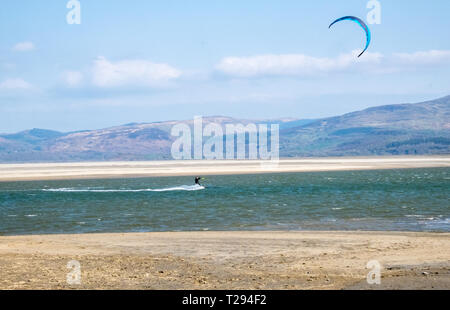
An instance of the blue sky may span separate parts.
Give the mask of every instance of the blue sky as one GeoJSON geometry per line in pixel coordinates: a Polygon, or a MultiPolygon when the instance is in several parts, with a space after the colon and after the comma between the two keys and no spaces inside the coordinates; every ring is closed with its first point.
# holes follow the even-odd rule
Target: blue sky
{"type": "Polygon", "coordinates": [[[336,115],[377,105],[422,101],[450,95],[450,41],[447,36],[450,29],[450,2],[446,0],[425,1],[381,0],[381,24],[370,24],[373,41],[367,52],[358,60],[356,56],[365,45],[362,28],[351,22],[343,22],[328,30],[328,26],[334,19],[347,15],[355,15],[367,21],[368,0],[324,1],[213,0],[203,1],[131,1],[81,0],[81,25],[68,25],[66,16],[70,10],[66,8],[67,0],[4,0],[0,13],[0,132],[13,132],[30,128],[45,128],[65,131],[100,128],[132,122],[145,122],[175,119],[189,119],[196,115],[226,115],[244,118],[272,118],[281,117],[316,118],[336,115]]]}

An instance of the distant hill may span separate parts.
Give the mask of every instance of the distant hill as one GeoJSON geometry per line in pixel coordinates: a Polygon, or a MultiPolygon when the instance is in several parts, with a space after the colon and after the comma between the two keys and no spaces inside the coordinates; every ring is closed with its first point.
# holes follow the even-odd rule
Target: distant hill
{"type": "Polygon", "coordinates": [[[386,155],[409,154],[439,154],[450,153],[450,95],[441,99],[420,103],[391,105],[376,107],[335,117],[323,119],[304,125],[284,130],[280,133],[280,153],[286,156],[330,156],[353,155],[386,155]]]}
{"type": "MultiPolygon", "coordinates": [[[[305,120],[290,118],[271,120],[249,120],[218,116],[203,118],[204,124],[214,122],[223,126],[227,124],[276,123],[280,124],[280,157],[318,156],[384,155],[417,154],[450,154],[450,96],[447,97],[422,103],[381,106],[330,118],[315,120],[305,120]]],[[[12,134],[0,134],[0,162],[96,161],[111,160],[144,160],[171,159],[170,150],[175,137],[170,134],[171,128],[178,123],[185,123],[192,126],[193,120],[186,121],[171,121],[148,123],[134,123],[103,129],[64,133],[48,130],[34,129],[12,134]]]]}
{"type": "MultiPolygon", "coordinates": [[[[82,161],[125,160],[157,160],[171,159],[171,146],[176,137],[171,136],[171,128],[178,123],[184,123],[192,127],[193,120],[185,121],[169,121],[149,123],[134,123],[102,129],[63,133],[47,130],[35,129],[13,134],[6,134],[0,135],[0,162],[11,162],[82,161]]],[[[219,124],[223,127],[228,124],[264,123],[268,120],[253,120],[239,119],[222,116],[203,117],[204,125],[211,123],[219,124]]],[[[311,122],[313,120],[300,120],[287,118],[278,120],[273,120],[269,122],[280,124],[280,128],[288,128],[311,122]]]]}

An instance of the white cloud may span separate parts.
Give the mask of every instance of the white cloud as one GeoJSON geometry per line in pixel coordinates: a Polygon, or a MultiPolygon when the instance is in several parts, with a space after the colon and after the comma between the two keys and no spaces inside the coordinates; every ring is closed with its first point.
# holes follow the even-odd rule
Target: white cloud
{"type": "Polygon", "coordinates": [[[417,65],[437,65],[441,64],[450,63],[450,51],[444,50],[432,50],[428,51],[421,51],[413,53],[407,54],[409,53],[397,53],[393,54],[394,58],[397,62],[402,64],[417,65]]]}
{"type": "Polygon", "coordinates": [[[35,48],[34,44],[32,42],[26,41],[28,42],[21,42],[16,44],[13,48],[14,51],[22,52],[34,50],[35,48]]]}
{"type": "Polygon", "coordinates": [[[316,57],[300,54],[276,55],[261,55],[249,57],[229,57],[222,59],[216,67],[217,71],[228,76],[244,78],[271,76],[305,76],[318,75],[336,72],[348,72],[354,70],[358,70],[363,72],[380,74],[404,71],[438,65],[450,64],[450,51],[444,51],[433,50],[429,51],[410,53],[399,53],[386,56],[379,53],[370,53],[366,52],[362,57],[358,58],[358,51],[354,51],[350,54],[344,54],[334,58],[324,58],[316,57]]]}
{"type": "Polygon", "coordinates": [[[94,61],[92,81],[95,86],[102,87],[138,86],[151,87],[156,87],[165,85],[170,80],[181,77],[182,72],[166,64],[160,64],[142,60],[126,60],[114,63],[109,61],[103,57],[99,57],[94,61]]]}
{"type": "Polygon", "coordinates": [[[242,77],[271,76],[284,76],[307,75],[312,75],[331,72],[344,70],[358,63],[379,63],[383,56],[376,53],[366,53],[364,58],[357,58],[358,52],[355,51],[350,54],[343,54],[336,58],[322,58],[299,54],[273,55],[264,55],[240,58],[238,57],[228,57],[223,59],[216,67],[217,70],[227,75],[242,77]]]}
{"type": "Polygon", "coordinates": [[[16,79],[7,79],[4,81],[0,83],[0,89],[3,90],[29,90],[34,88],[31,84],[19,78],[14,78],[16,79]]]}
{"type": "Polygon", "coordinates": [[[82,83],[83,79],[83,75],[81,72],[75,71],[67,71],[62,74],[62,78],[65,84],[69,86],[70,87],[76,87],[80,85],[82,83]]]}

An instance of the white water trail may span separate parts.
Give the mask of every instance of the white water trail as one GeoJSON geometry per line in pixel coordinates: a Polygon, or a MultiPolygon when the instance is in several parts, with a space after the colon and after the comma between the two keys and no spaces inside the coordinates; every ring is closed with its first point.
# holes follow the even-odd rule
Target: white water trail
{"type": "Polygon", "coordinates": [[[196,191],[205,189],[205,187],[198,185],[180,185],[182,186],[168,187],[170,188],[152,189],[151,188],[145,189],[103,189],[81,188],[58,188],[44,189],[41,191],[52,192],[82,192],[103,193],[126,192],[156,192],[179,191],[196,191]]]}

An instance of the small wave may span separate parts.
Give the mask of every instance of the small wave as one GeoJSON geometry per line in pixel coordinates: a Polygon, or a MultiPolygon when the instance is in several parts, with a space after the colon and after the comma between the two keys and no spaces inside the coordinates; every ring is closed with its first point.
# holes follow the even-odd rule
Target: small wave
{"type": "Polygon", "coordinates": [[[450,229],[450,218],[440,219],[433,218],[432,220],[428,219],[429,220],[424,222],[425,226],[431,229],[436,229],[440,230],[449,231],[450,229]]]}
{"type": "Polygon", "coordinates": [[[42,191],[49,192],[84,192],[101,193],[124,192],[155,192],[178,191],[193,191],[202,190],[206,188],[199,185],[183,185],[181,186],[171,187],[167,188],[155,189],[104,189],[80,188],[60,188],[42,189],[42,191]]]}

